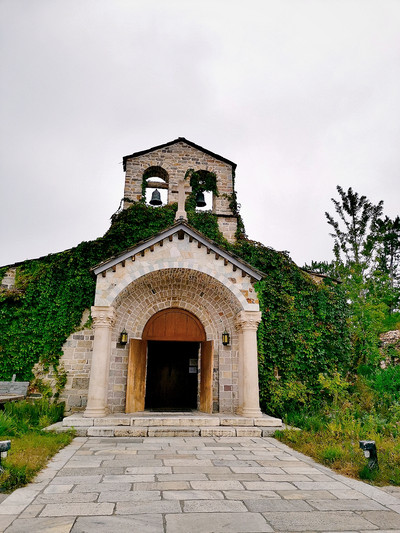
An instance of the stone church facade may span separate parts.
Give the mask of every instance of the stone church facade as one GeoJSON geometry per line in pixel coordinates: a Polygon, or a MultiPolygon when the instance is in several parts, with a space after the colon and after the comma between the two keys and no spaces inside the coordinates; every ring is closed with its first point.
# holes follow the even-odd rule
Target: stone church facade
{"type": "Polygon", "coordinates": [[[217,216],[220,229],[228,241],[234,242],[238,219],[229,207],[233,192],[235,164],[183,138],[179,138],[168,143],[124,157],[125,182],[124,207],[141,200],[147,189],[162,190],[166,203],[179,202],[175,225],[92,268],[97,281],[94,305],[91,310],[92,328],[73,333],[65,343],[62,363],[69,376],[62,398],[70,411],[84,410],[85,417],[103,417],[108,413],[194,409],[208,413],[228,413],[260,417],[256,332],[261,316],[254,284],[264,276],[248,264],[220,247],[190,226],[186,221],[185,200],[191,189],[185,176],[188,169],[216,174],[219,195],[213,195],[210,208],[217,216]]]}

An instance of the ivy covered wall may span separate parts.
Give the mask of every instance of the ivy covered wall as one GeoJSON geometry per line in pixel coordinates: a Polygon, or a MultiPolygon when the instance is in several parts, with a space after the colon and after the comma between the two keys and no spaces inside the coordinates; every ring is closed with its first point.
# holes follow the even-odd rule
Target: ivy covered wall
{"type": "MultiPolygon", "coordinates": [[[[200,232],[267,274],[266,278],[256,285],[262,312],[262,320],[258,332],[261,406],[268,412],[281,414],[288,405],[299,402],[310,402],[318,384],[317,374],[345,368],[349,357],[349,342],[346,322],[347,312],[340,285],[327,281],[316,284],[284,254],[243,238],[234,245],[228,243],[219,231],[217,217],[209,212],[197,212],[188,210],[188,222],[200,232]]],[[[18,380],[31,380],[33,365],[39,361],[47,365],[57,365],[64,343],[68,336],[80,326],[83,311],[93,305],[96,280],[89,269],[96,264],[154,235],[174,223],[176,204],[158,208],[149,207],[139,202],[113,217],[111,227],[103,237],[91,242],[84,242],[70,250],[17,264],[15,288],[0,290],[0,380],[9,380],[15,373],[18,380]]],[[[0,270],[0,280],[6,271],[6,267],[0,270]]]]}

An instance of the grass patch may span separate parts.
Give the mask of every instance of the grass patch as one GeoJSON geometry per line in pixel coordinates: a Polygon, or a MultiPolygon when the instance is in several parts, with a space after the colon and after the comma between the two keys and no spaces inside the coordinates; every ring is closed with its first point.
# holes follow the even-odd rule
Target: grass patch
{"type": "Polygon", "coordinates": [[[72,431],[66,433],[44,432],[43,428],[60,420],[63,415],[64,405],[53,403],[45,399],[32,403],[25,401],[6,404],[4,410],[0,412],[0,440],[11,440],[11,448],[6,459],[1,460],[5,471],[0,474],[0,492],[10,492],[32,481],[36,475],[58,451],[71,442],[74,435],[72,431]]]}
{"type": "Polygon", "coordinates": [[[295,430],[287,430],[276,432],[275,437],[292,448],[331,468],[337,473],[357,479],[365,481],[377,486],[394,485],[400,485],[400,447],[397,438],[389,434],[383,434],[373,431],[371,420],[369,420],[369,436],[364,433],[362,424],[358,424],[355,419],[353,426],[349,427],[350,422],[347,418],[345,425],[339,420],[333,420],[324,424],[322,429],[316,430],[309,429],[295,430]],[[359,440],[366,439],[375,440],[378,453],[379,470],[370,470],[367,466],[368,461],[359,447],[359,440]]]}
{"type": "Polygon", "coordinates": [[[58,451],[71,442],[73,438],[73,432],[57,434],[53,432],[34,432],[32,431],[18,437],[10,436],[1,437],[2,440],[11,440],[11,448],[6,459],[1,460],[5,470],[0,476],[0,492],[10,492],[32,481],[36,475],[58,451]]]}

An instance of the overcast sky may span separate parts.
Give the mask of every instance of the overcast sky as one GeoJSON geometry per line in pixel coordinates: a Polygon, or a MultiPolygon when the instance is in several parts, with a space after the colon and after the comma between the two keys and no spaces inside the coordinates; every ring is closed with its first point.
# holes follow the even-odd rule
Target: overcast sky
{"type": "Polygon", "coordinates": [[[104,235],[123,195],[124,177],[121,157],[182,136],[237,163],[238,197],[248,236],[278,250],[287,250],[300,266],[312,260],[330,260],[332,243],[324,211],[334,212],[330,197],[337,197],[336,186],[351,187],[375,203],[384,199],[384,213],[393,218],[400,213],[400,0],[0,0],[0,177],[0,266],[58,251],[104,235]]]}

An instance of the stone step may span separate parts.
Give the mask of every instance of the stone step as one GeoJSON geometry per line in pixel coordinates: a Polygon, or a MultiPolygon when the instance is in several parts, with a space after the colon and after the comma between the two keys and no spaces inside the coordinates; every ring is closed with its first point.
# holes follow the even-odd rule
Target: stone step
{"type": "Polygon", "coordinates": [[[113,414],[100,418],[85,418],[81,412],[64,418],[63,422],[49,428],[58,431],[64,431],[70,428],[74,428],[78,436],[101,437],[235,437],[252,437],[269,436],[273,434],[275,430],[283,427],[281,419],[276,418],[265,415],[255,418],[244,417],[236,415],[229,415],[217,414],[213,415],[180,413],[155,413],[143,412],[132,414],[113,414]]]}
{"type": "Polygon", "coordinates": [[[252,418],[237,416],[223,416],[219,415],[209,416],[181,416],[171,415],[167,416],[155,415],[111,415],[100,418],[85,418],[80,414],[76,414],[63,419],[63,427],[105,427],[126,426],[139,428],[162,427],[204,427],[208,428],[213,427],[260,427],[264,428],[273,427],[281,427],[282,423],[281,419],[276,418],[265,415],[262,417],[252,418]]]}
{"type": "MultiPolygon", "coordinates": [[[[141,426],[82,426],[75,428],[77,436],[92,437],[263,437],[273,435],[277,427],[252,427],[238,426],[234,427],[228,426],[194,427],[174,426],[151,426],[147,427],[141,426]]],[[[70,428],[63,426],[47,428],[61,432],[70,428]]]]}

